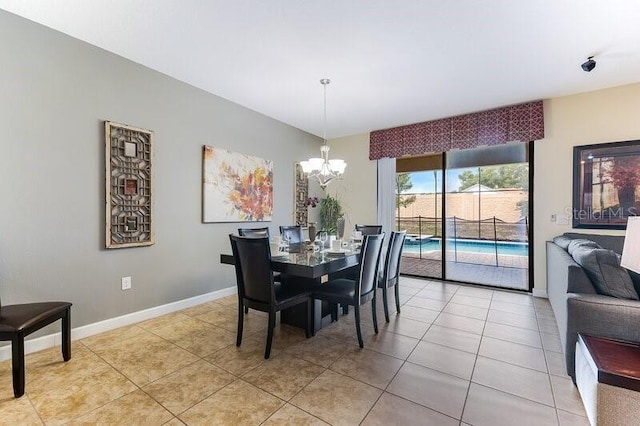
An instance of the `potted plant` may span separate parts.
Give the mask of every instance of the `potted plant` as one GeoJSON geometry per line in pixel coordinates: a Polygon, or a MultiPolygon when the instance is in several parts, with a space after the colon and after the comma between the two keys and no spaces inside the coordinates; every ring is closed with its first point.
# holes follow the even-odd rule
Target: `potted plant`
{"type": "Polygon", "coordinates": [[[339,220],[343,217],[343,210],[340,201],[328,194],[327,196],[320,200],[320,211],[319,215],[320,221],[320,230],[325,232],[328,234],[336,234],[338,229],[339,220]]]}

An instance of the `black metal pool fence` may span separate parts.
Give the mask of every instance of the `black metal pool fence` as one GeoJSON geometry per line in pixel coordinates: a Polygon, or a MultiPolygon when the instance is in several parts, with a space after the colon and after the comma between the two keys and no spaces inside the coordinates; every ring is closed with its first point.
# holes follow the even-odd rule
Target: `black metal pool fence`
{"type": "MultiPolygon", "coordinates": [[[[495,265],[499,266],[498,242],[515,242],[528,243],[529,227],[528,218],[524,217],[515,222],[507,222],[494,216],[485,219],[477,220],[464,219],[454,216],[446,218],[444,225],[446,232],[445,239],[454,241],[459,239],[470,240],[477,240],[487,242],[493,242],[495,247],[495,265]]],[[[443,223],[442,218],[423,216],[416,216],[412,217],[396,217],[396,226],[398,230],[406,230],[408,235],[416,235],[418,240],[425,238],[443,238],[442,229],[443,223]]],[[[458,260],[456,244],[452,244],[456,262],[458,260]]],[[[420,259],[423,253],[420,251],[420,259]]]]}

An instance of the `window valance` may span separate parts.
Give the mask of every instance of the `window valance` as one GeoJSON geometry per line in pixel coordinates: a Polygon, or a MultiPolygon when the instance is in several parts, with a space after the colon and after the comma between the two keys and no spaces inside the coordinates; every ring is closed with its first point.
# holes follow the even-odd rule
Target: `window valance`
{"type": "Polygon", "coordinates": [[[454,149],[465,149],[481,146],[497,145],[515,141],[528,142],[544,138],[544,117],[542,100],[528,103],[516,105],[480,112],[371,132],[370,137],[370,159],[374,160],[387,157],[394,158],[444,152],[454,149]]]}

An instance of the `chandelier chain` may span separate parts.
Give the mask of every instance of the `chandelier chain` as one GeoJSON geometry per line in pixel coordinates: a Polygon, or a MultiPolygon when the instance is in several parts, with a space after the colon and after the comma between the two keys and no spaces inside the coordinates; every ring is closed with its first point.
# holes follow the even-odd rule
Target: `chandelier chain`
{"type": "Polygon", "coordinates": [[[331,83],[329,79],[321,79],[320,81],[323,86],[324,92],[324,103],[323,108],[324,112],[323,119],[323,143],[326,144],[326,140],[327,114],[327,85],[331,83]]]}

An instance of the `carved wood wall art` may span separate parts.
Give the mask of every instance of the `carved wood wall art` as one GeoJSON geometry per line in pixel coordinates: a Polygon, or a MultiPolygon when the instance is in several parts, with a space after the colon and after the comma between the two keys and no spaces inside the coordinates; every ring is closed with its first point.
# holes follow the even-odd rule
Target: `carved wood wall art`
{"type": "Polygon", "coordinates": [[[308,222],[308,207],[306,203],[308,196],[308,177],[302,170],[300,163],[296,163],[294,168],[295,172],[294,205],[295,210],[294,213],[294,223],[298,225],[306,226],[308,222]]]}
{"type": "Polygon", "coordinates": [[[152,145],[153,135],[152,131],[121,124],[105,121],[106,211],[106,248],[120,248],[153,245],[154,241],[152,184],[152,145]]]}

